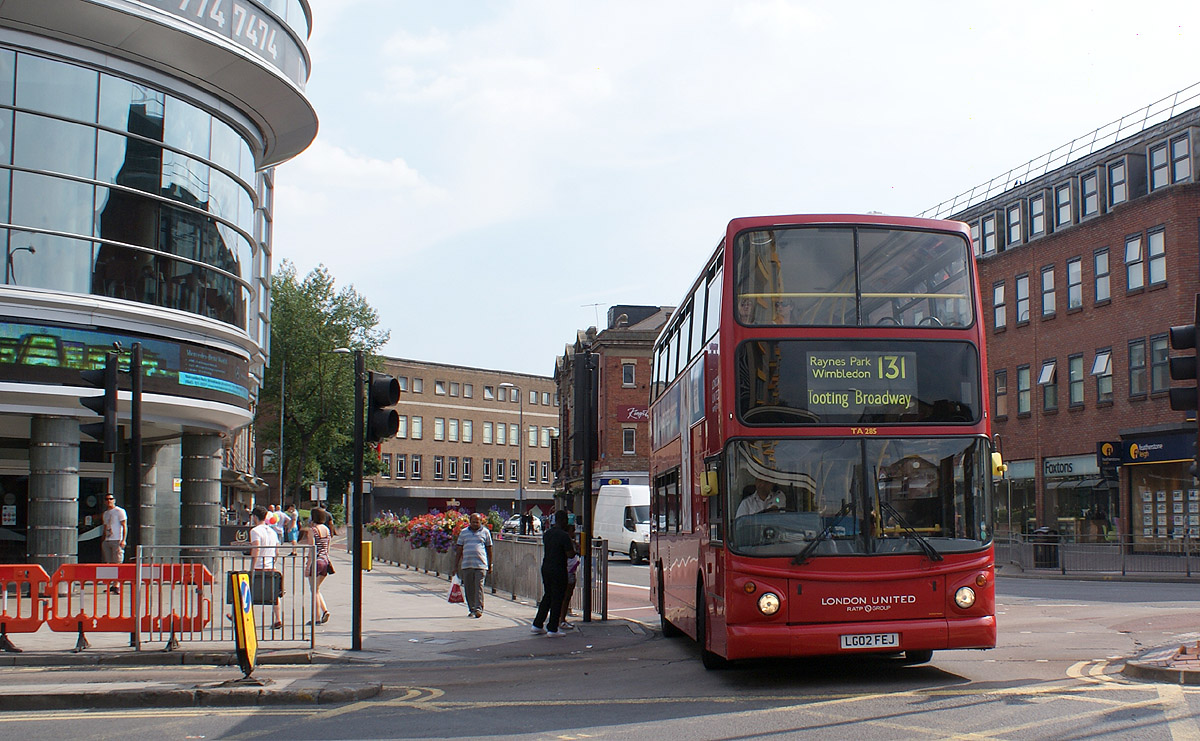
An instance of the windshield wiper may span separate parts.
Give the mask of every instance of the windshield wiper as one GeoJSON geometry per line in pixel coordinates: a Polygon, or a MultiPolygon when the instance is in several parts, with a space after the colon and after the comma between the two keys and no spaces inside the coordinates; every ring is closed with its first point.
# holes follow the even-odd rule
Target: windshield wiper
{"type": "Polygon", "coordinates": [[[852,510],[853,506],[852,501],[846,501],[836,514],[830,523],[813,539],[793,558],[792,563],[795,565],[803,565],[810,557],[815,550],[819,543],[826,539],[831,533],[834,527],[839,523],[842,518],[852,510]]]}
{"type": "Polygon", "coordinates": [[[881,499],[879,501],[880,509],[884,510],[888,516],[892,517],[911,538],[915,540],[931,561],[941,561],[945,559],[928,540],[915,530],[895,508],[888,502],[881,499]]]}

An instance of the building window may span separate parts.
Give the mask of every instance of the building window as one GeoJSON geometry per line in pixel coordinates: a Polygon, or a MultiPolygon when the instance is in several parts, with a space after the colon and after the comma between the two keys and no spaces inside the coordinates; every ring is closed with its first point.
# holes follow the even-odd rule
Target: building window
{"type": "Polygon", "coordinates": [[[402,439],[407,438],[408,434],[408,419],[407,415],[400,415],[398,428],[396,436],[397,438],[402,439]]]}
{"type": "Polygon", "coordinates": [[[1067,261],[1068,293],[1068,310],[1077,309],[1082,308],[1082,263],[1081,258],[1074,258],[1067,261]]]}
{"type": "Polygon", "coordinates": [[[461,387],[459,382],[450,382],[449,387],[449,395],[453,397],[458,397],[460,394],[460,389],[461,387]]]}
{"type": "Polygon", "coordinates": [[[528,474],[527,483],[532,484],[537,484],[537,462],[532,460],[528,462],[528,474]]]}
{"type": "Polygon", "coordinates": [[[447,436],[449,442],[458,442],[459,438],[459,430],[460,420],[456,419],[448,419],[447,436]]]}
{"type": "Polygon", "coordinates": [[[482,480],[489,483],[492,479],[492,459],[488,458],[484,458],[482,461],[482,480]]]}
{"type": "Polygon", "coordinates": [[[505,481],[505,473],[506,459],[495,459],[495,479],[497,482],[501,482],[505,481]]]}
{"type": "Polygon", "coordinates": [[[433,476],[434,480],[442,480],[444,476],[444,456],[434,456],[434,469],[433,476]]]}
{"type": "Polygon", "coordinates": [[[1069,379],[1069,405],[1074,407],[1083,405],[1084,396],[1083,355],[1073,355],[1068,359],[1069,379]]]}
{"type": "Polygon", "coordinates": [[[1147,364],[1145,339],[1137,339],[1129,342],[1129,385],[1131,397],[1144,396],[1147,392],[1147,364]]]}
{"type": "Polygon", "coordinates": [[[448,457],[448,465],[447,472],[448,480],[456,481],[458,476],[458,457],[454,456],[448,457]]]}
{"type": "Polygon", "coordinates": [[[1127,278],[1127,291],[1132,291],[1144,288],[1144,266],[1141,241],[1141,235],[1134,235],[1127,238],[1125,245],[1125,259],[1127,278]]]}
{"type": "Polygon", "coordinates": [[[391,478],[392,455],[385,453],[381,455],[381,464],[382,470],[380,474],[382,478],[391,478]]]}
{"type": "Polygon", "coordinates": [[[1091,374],[1096,377],[1097,389],[1097,403],[1111,403],[1113,399],[1111,361],[1111,349],[1097,351],[1094,361],[1091,374]]]}
{"type": "Polygon", "coordinates": [[[446,386],[446,382],[439,380],[435,380],[435,395],[446,395],[447,391],[446,386]]]}
{"type": "Polygon", "coordinates": [[[541,483],[546,484],[550,482],[549,471],[549,462],[543,461],[541,464],[541,483]]]}
{"type": "Polygon", "coordinates": [[[1098,188],[1098,174],[1094,172],[1084,175],[1080,178],[1081,198],[1081,218],[1084,218],[1096,215],[1099,211],[1098,188]]]}
{"type": "Polygon", "coordinates": [[[1020,204],[1014,204],[1007,209],[1006,224],[1007,222],[1006,245],[1010,246],[1020,244],[1022,235],[1021,232],[1021,209],[1020,204]]]}
{"type": "Polygon", "coordinates": [[[1054,280],[1054,268],[1051,266],[1042,269],[1042,317],[1054,316],[1056,312],[1056,302],[1054,280]]]}
{"type": "Polygon", "coordinates": [[[1164,142],[1164,144],[1151,148],[1149,154],[1150,178],[1150,190],[1153,191],[1168,185],[1170,176],[1168,159],[1167,154],[1167,146],[1164,142]]]}
{"type": "Polygon", "coordinates": [[[398,376],[397,379],[401,392],[408,392],[408,377],[404,376],[398,376]]]}
{"type": "Polygon", "coordinates": [[[423,393],[423,379],[414,377],[412,380],[413,393],[423,393]]]}
{"type": "Polygon", "coordinates": [[[1095,298],[1096,304],[1109,301],[1111,297],[1110,288],[1109,252],[1107,248],[1103,248],[1094,252],[1095,298]]]}
{"type": "Polygon", "coordinates": [[[473,442],[473,424],[472,420],[462,420],[462,442],[467,443],[473,442]]]}
{"type": "Polygon", "coordinates": [[[1184,135],[1171,141],[1172,178],[1175,183],[1186,181],[1190,179],[1190,148],[1188,135],[1184,135]]]}
{"type": "Polygon", "coordinates": [[[1165,230],[1158,230],[1147,233],[1147,241],[1149,286],[1166,284],[1165,230]]]}
{"type": "Polygon", "coordinates": [[[462,390],[462,394],[464,398],[473,398],[473,384],[467,383],[463,385],[462,390]]]}
{"type": "Polygon", "coordinates": [[[1042,387],[1043,393],[1043,410],[1050,411],[1056,410],[1058,405],[1057,396],[1056,365],[1056,360],[1049,360],[1044,362],[1039,375],[1038,385],[1042,387]]]}
{"type": "Polygon", "coordinates": [[[406,478],[406,464],[407,456],[403,454],[396,454],[396,464],[395,475],[397,479],[402,479],[406,478]]]}
{"type": "Polygon", "coordinates": [[[995,252],[997,247],[996,242],[997,238],[996,229],[996,218],[992,215],[984,217],[981,221],[983,254],[987,255],[995,252]]]}
{"type": "Polygon", "coordinates": [[[980,243],[979,245],[980,233],[979,222],[973,222],[970,226],[970,235],[973,251],[976,256],[980,256],[980,243]]]}
{"type": "Polygon", "coordinates": [[[550,448],[551,428],[547,427],[541,427],[541,448],[550,448]]]}
{"type": "Polygon", "coordinates": [[[998,329],[1006,327],[1006,312],[1004,282],[997,282],[993,288],[993,299],[994,327],[998,329]]]}
{"type": "Polygon", "coordinates": [[[516,482],[518,481],[519,471],[518,467],[519,461],[515,459],[509,459],[509,481],[516,482]]]}
{"type": "Polygon", "coordinates": [[[1069,226],[1072,222],[1071,197],[1071,187],[1069,183],[1055,187],[1055,226],[1060,227],[1069,226]]]}
{"type": "Polygon", "coordinates": [[[635,386],[635,364],[631,363],[622,363],[622,385],[625,387],[630,387],[635,386]]]}
{"type": "Polygon", "coordinates": [[[434,441],[445,441],[445,418],[435,418],[434,423],[434,441]]]}
{"type": "Polygon", "coordinates": [[[1108,207],[1110,210],[1115,206],[1126,201],[1127,197],[1126,170],[1124,161],[1118,161],[1108,165],[1108,207]]]}
{"type": "Polygon", "coordinates": [[[534,448],[538,447],[538,427],[535,425],[529,425],[527,431],[528,443],[528,447],[534,448]]]}
{"type": "Polygon", "coordinates": [[[413,455],[411,461],[411,479],[416,480],[421,479],[421,455],[413,455]]]}
{"type": "Polygon", "coordinates": [[[411,438],[415,440],[422,440],[422,417],[418,416],[412,416],[411,438]]]}
{"type": "Polygon", "coordinates": [[[542,402],[541,400],[542,405],[549,406],[551,403],[550,392],[542,392],[542,402]]]}
{"type": "Polygon", "coordinates": [[[1029,198],[1029,234],[1031,238],[1045,234],[1045,195],[1037,195],[1029,198]]]}
{"type": "Polygon", "coordinates": [[[472,458],[466,457],[462,459],[461,475],[462,481],[471,481],[472,473],[472,458]]]}
{"type": "Polygon", "coordinates": [[[538,392],[533,390],[529,391],[529,401],[530,405],[538,405],[538,392]]]}
{"type": "Polygon", "coordinates": [[[515,387],[510,387],[509,390],[509,401],[513,403],[519,403],[519,390],[515,387]]]}
{"type": "Polygon", "coordinates": [[[636,429],[627,427],[622,429],[622,447],[624,455],[636,455],[636,429]]]}
{"type": "Polygon", "coordinates": [[[1017,370],[1018,392],[1018,415],[1026,415],[1030,413],[1031,409],[1031,375],[1029,365],[1019,366],[1017,370]]]}
{"type": "Polygon", "coordinates": [[[1007,418],[1007,371],[998,369],[995,373],[995,413],[998,418],[1007,418]]]}
{"type": "Polygon", "coordinates": [[[513,446],[520,446],[520,434],[519,425],[515,423],[509,425],[509,444],[513,446]]]}
{"type": "Polygon", "coordinates": [[[1029,279],[1028,275],[1021,275],[1016,278],[1016,305],[1017,321],[1018,325],[1028,322],[1030,318],[1029,303],[1029,279]]]}
{"type": "Polygon", "coordinates": [[[498,445],[507,445],[507,423],[496,423],[496,432],[495,443],[498,445]]]}
{"type": "Polygon", "coordinates": [[[494,387],[485,385],[483,398],[486,400],[494,400],[495,396],[494,387]]]}
{"type": "Polygon", "coordinates": [[[493,422],[484,422],[482,428],[482,444],[492,444],[493,440],[493,422]]]}
{"type": "Polygon", "coordinates": [[[1164,334],[1150,337],[1151,393],[1155,393],[1167,391],[1170,385],[1169,368],[1169,357],[1168,336],[1164,334]]]}

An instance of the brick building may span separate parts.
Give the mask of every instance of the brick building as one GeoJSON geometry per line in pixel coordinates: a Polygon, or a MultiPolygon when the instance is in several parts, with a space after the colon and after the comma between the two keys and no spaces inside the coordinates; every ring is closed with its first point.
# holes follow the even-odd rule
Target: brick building
{"type": "Polygon", "coordinates": [[[600,332],[594,327],[577,333],[576,339],[556,361],[554,380],[564,401],[560,415],[561,436],[555,472],[555,488],[567,494],[568,504],[573,510],[578,503],[574,496],[582,491],[583,461],[573,455],[573,361],[576,354],[589,350],[597,357],[599,369],[597,399],[597,460],[593,461],[592,492],[601,484],[609,482],[647,484],[650,451],[648,402],[653,343],[672,311],[672,307],[618,305],[610,308],[607,315],[607,327],[600,332]]]}
{"type": "Polygon", "coordinates": [[[367,518],[385,510],[416,516],[434,509],[497,510],[505,515],[518,511],[521,502],[543,515],[553,508],[551,453],[558,434],[559,403],[553,378],[386,357],[383,370],[399,379],[402,394],[396,408],[400,417],[399,433],[380,447],[385,472],[369,479],[367,518]]]}
{"type": "Polygon", "coordinates": [[[1079,139],[925,214],[968,222],[975,243],[988,337],[989,386],[993,404],[993,426],[1010,468],[997,493],[997,531],[1028,532],[1043,525],[1083,541],[1130,535],[1136,545],[1164,546],[1200,530],[1200,497],[1188,470],[1197,442],[1194,414],[1169,409],[1168,327],[1191,323],[1200,275],[1200,196],[1194,156],[1200,116],[1198,85],[1185,104],[1186,91],[1079,139]]]}

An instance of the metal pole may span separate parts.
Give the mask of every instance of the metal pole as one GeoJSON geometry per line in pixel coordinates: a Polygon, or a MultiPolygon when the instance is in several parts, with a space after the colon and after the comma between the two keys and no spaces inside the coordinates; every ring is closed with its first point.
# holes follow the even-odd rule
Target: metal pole
{"type": "Polygon", "coordinates": [[[362,650],[362,545],[363,511],[362,505],[363,493],[364,401],[364,386],[365,364],[362,350],[354,350],[354,455],[352,493],[352,518],[353,522],[350,532],[352,552],[352,650],[362,650]]]}
{"type": "Polygon", "coordinates": [[[524,459],[523,450],[526,442],[524,438],[526,434],[523,422],[523,389],[519,387],[513,387],[517,390],[519,398],[519,433],[518,442],[519,466],[517,482],[517,489],[518,511],[522,515],[520,520],[523,531],[525,522],[524,515],[524,498],[523,494],[524,468],[524,459]]]}
{"type": "Polygon", "coordinates": [[[583,495],[582,560],[584,583],[586,587],[583,591],[583,622],[591,622],[592,608],[592,557],[591,550],[593,531],[591,512],[592,476],[592,459],[595,448],[596,420],[591,401],[595,393],[592,363],[592,354],[589,349],[584,355],[584,371],[576,381],[586,383],[584,409],[575,411],[584,415],[585,453],[583,457],[583,495]]]}
{"type": "Polygon", "coordinates": [[[142,505],[142,367],[142,347],[140,343],[132,343],[129,373],[131,378],[131,412],[130,425],[131,431],[129,461],[129,483],[127,487],[129,507],[129,520],[136,514],[136,522],[129,522],[127,541],[130,548],[136,555],[139,546],[145,542],[142,536],[144,527],[142,505]]]}
{"type": "Polygon", "coordinates": [[[284,430],[285,408],[286,372],[286,358],[282,358],[280,390],[280,409],[279,413],[280,431],[278,458],[279,482],[279,505],[281,512],[284,508],[284,502],[286,487],[284,470],[284,430]]]}

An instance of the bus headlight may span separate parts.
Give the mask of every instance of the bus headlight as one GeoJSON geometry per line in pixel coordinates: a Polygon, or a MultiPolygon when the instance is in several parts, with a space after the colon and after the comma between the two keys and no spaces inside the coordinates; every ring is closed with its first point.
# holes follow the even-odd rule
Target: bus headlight
{"type": "Polygon", "coordinates": [[[757,602],[757,606],[761,613],[767,616],[773,615],[779,611],[780,607],[780,599],[775,593],[767,592],[760,596],[757,602]]]}
{"type": "Polygon", "coordinates": [[[974,605],[976,598],[974,590],[967,586],[963,586],[956,591],[954,597],[954,601],[959,608],[966,609],[974,605]]]}

